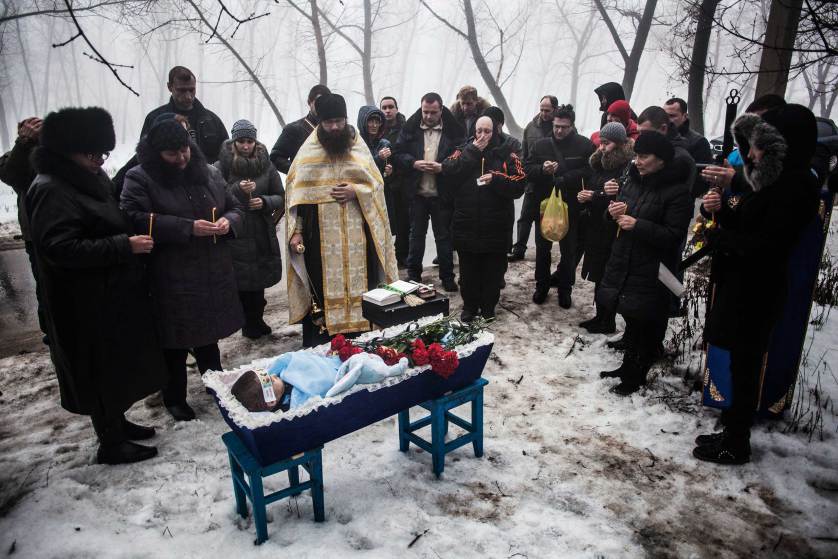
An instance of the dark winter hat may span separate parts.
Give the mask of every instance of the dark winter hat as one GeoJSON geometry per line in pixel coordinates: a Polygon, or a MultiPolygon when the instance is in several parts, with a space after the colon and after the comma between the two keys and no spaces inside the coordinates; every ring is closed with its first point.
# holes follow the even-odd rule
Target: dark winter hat
{"type": "Polygon", "coordinates": [[[70,107],[48,114],[44,121],[40,136],[41,145],[55,152],[63,154],[82,153],[99,153],[111,151],[115,146],[115,134],[111,115],[103,109],[98,107],[79,108],[75,107],[70,107]]]}
{"type": "Polygon", "coordinates": [[[248,138],[255,141],[257,138],[257,129],[251,122],[245,119],[240,119],[234,123],[231,132],[231,137],[234,141],[241,138],[248,138]]]}
{"type": "Polygon", "coordinates": [[[804,106],[797,104],[787,104],[787,105],[767,111],[762,116],[763,121],[775,127],[785,139],[788,146],[788,150],[784,159],[784,166],[803,166],[808,168],[815,153],[817,144],[817,121],[811,110],[804,106]]]}
{"type": "Polygon", "coordinates": [[[627,142],[628,138],[625,127],[620,122],[608,122],[600,129],[600,138],[606,139],[612,142],[623,144],[627,142]]]}
{"type": "Polygon", "coordinates": [[[482,116],[486,116],[492,119],[495,125],[501,124],[502,126],[505,122],[505,116],[502,110],[497,107],[491,106],[484,110],[482,116]]]}
{"type": "Polygon", "coordinates": [[[177,114],[173,112],[163,112],[156,116],[152,122],[152,128],[158,124],[167,120],[174,120],[177,114]]]}
{"type": "Polygon", "coordinates": [[[162,120],[154,125],[148,133],[147,138],[149,145],[153,150],[158,151],[177,150],[189,144],[190,135],[183,126],[173,118],[165,120],[162,120]]]}
{"type": "Polygon", "coordinates": [[[337,118],[347,118],[347,110],[345,100],[341,95],[331,93],[322,95],[316,99],[315,104],[317,115],[321,121],[337,118]]]}
{"type": "Polygon", "coordinates": [[[657,156],[667,164],[671,162],[675,154],[673,145],[667,137],[656,131],[643,131],[635,141],[634,150],[636,154],[651,154],[657,156]]]}

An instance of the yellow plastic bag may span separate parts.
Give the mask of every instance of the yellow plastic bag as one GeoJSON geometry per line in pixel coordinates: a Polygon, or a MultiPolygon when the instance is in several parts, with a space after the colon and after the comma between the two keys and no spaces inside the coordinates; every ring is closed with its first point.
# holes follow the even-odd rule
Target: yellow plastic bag
{"type": "Polygon", "coordinates": [[[542,235],[544,238],[553,242],[558,242],[564,238],[568,231],[569,225],[569,219],[567,205],[562,199],[561,193],[554,188],[550,197],[541,203],[541,209],[542,217],[540,226],[542,235]]]}

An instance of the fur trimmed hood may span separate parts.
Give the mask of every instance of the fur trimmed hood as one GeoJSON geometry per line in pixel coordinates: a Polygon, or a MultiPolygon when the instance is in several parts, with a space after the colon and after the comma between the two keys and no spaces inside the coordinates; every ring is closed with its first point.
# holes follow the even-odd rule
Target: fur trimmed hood
{"type": "Polygon", "coordinates": [[[623,167],[633,160],[635,156],[633,149],[633,142],[629,141],[623,144],[617,144],[616,148],[609,152],[604,152],[598,149],[590,156],[589,161],[590,166],[595,170],[601,169],[609,171],[623,167]]]}
{"type": "Polygon", "coordinates": [[[163,161],[158,151],[154,150],[148,143],[147,138],[143,138],[136,147],[138,162],[145,172],[155,181],[166,187],[173,187],[180,183],[195,184],[209,184],[209,170],[206,158],[195,142],[190,138],[189,142],[191,153],[191,158],[186,168],[182,171],[174,168],[163,161]]]}
{"type": "Polygon", "coordinates": [[[234,158],[233,148],[234,140],[225,140],[221,147],[217,164],[225,179],[232,174],[239,177],[257,178],[262,175],[270,169],[271,164],[266,146],[260,142],[256,141],[252,157],[247,158],[239,157],[238,159],[234,158]]]}
{"type": "Polygon", "coordinates": [[[732,127],[732,132],[743,156],[745,177],[755,193],[776,182],[783,170],[783,162],[789,149],[784,137],[775,127],[763,120],[760,116],[750,113],[746,113],[736,119],[732,127]],[[747,156],[752,145],[763,151],[763,157],[759,163],[753,163],[747,156]]]}
{"type": "MultiPolygon", "coordinates": [[[[481,116],[486,109],[493,105],[483,98],[478,96],[476,104],[476,109],[475,118],[481,116]]],[[[456,101],[450,105],[449,109],[454,117],[458,119],[464,119],[465,116],[459,101],[456,101]]]]}

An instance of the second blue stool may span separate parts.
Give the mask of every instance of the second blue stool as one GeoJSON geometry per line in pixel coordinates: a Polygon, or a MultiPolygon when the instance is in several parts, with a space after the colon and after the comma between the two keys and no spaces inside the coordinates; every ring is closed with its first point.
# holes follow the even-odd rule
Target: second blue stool
{"type": "Polygon", "coordinates": [[[431,454],[434,474],[438,477],[443,473],[446,454],[471,442],[476,457],[483,457],[483,390],[488,381],[480,377],[470,385],[434,400],[430,400],[419,405],[429,411],[429,415],[414,422],[410,421],[409,409],[398,413],[399,440],[400,450],[406,452],[411,442],[431,454]],[[449,410],[470,402],[471,404],[471,423],[455,415],[449,410]],[[464,429],[466,433],[446,443],[445,439],[449,422],[464,429]],[[418,436],[415,431],[431,425],[431,442],[418,436]]]}

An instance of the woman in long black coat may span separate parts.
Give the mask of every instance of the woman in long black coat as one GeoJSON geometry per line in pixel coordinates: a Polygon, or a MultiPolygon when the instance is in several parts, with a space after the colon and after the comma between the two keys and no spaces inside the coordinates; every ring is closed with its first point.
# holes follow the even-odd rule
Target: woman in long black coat
{"type": "MultiPolygon", "coordinates": [[[[589,184],[577,194],[577,199],[581,204],[580,217],[580,239],[582,239],[584,256],[581,273],[582,278],[592,282],[597,286],[601,282],[616,234],[617,228],[616,223],[610,219],[604,219],[609,203],[615,199],[619,184],[615,181],[623,176],[634,156],[633,141],[628,137],[624,126],[618,122],[608,122],[600,131],[600,145],[588,160],[593,171],[589,184]],[[611,193],[605,191],[611,189],[611,193]]],[[[596,316],[579,324],[592,333],[610,334],[616,331],[614,309],[606,309],[600,304],[596,304],[596,316]]]]}
{"type": "Polygon", "coordinates": [[[750,459],[750,432],[759,397],[759,379],[772,330],[782,312],[786,300],[788,265],[791,253],[805,227],[814,219],[818,208],[818,181],[810,170],[817,139],[816,119],[810,110],[800,105],[790,104],[761,115],[744,114],[735,121],[733,131],[744,159],[745,176],[752,190],[723,204],[717,191],[705,194],[703,206],[708,215],[712,212],[720,228],[708,230],[708,242],[714,249],[712,276],[714,287],[713,305],[706,320],[705,338],[707,342],[730,351],[732,388],[732,405],[722,413],[723,433],[698,436],[693,454],[701,460],[729,464],[742,464],[750,459]]]}
{"type": "Polygon", "coordinates": [[[229,243],[234,263],[238,293],[244,313],[245,321],[242,331],[243,336],[253,339],[270,334],[272,329],[264,322],[263,316],[265,305],[264,290],[280,281],[282,274],[282,263],[279,243],[277,238],[274,212],[284,213],[284,191],[279,173],[269,159],[267,148],[256,140],[257,131],[254,125],[246,120],[239,120],[233,126],[231,133],[232,138],[223,144],[215,167],[219,169],[227,184],[228,191],[239,200],[244,210],[240,231],[236,238],[229,243]]]}
{"type": "Polygon", "coordinates": [[[153,308],[169,373],[169,381],[163,392],[164,404],[176,420],[194,420],[194,412],[186,401],[186,362],[188,350],[193,350],[200,372],[222,369],[217,341],[230,335],[242,326],[243,318],[228,241],[239,229],[241,222],[240,204],[228,191],[219,171],[207,163],[199,148],[190,140],[188,132],[175,119],[165,119],[155,124],[137,147],[139,164],[127,173],[121,199],[122,208],[128,212],[136,231],[151,231],[156,245],[148,261],[153,308]]]}
{"type": "Polygon", "coordinates": [[[643,132],[636,141],[634,148],[636,159],[617,195],[617,200],[609,204],[608,213],[620,229],[620,235],[615,239],[605,272],[596,294],[596,302],[604,308],[622,314],[626,322],[625,340],[627,345],[621,367],[614,371],[603,371],[600,376],[621,378],[621,383],[611,390],[620,395],[629,395],[646,383],[646,375],[655,358],[657,349],[664,338],[668,319],[670,292],[657,278],[661,264],[671,272],[677,269],[680,258],[680,250],[693,214],[693,202],[687,184],[686,170],[673,164],[674,148],[667,138],[658,132],[643,132]]]}
{"type": "Polygon", "coordinates": [[[452,177],[449,194],[453,201],[452,233],[453,245],[458,254],[460,271],[460,286],[463,302],[462,320],[471,321],[479,314],[486,318],[494,318],[507,265],[506,255],[514,221],[514,200],[524,194],[526,176],[519,158],[511,150],[510,145],[503,145],[495,133],[496,125],[490,117],[482,116],[475,123],[475,136],[442,162],[442,173],[452,177]]]}
{"type": "Polygon", "coordinates": [[[129,442],[154,437],[154,429],[127,422],[123,413],[137,401],[161,388],[165,382],[165,366],[150,311],[150,302],[138,255],[153,250],[151,237],[131,234],[130,224],[119,209],[112,184],[100,167],[115,144],[112,117],[101,108],[69,108],[47,115],[41,133],[41,146],[34,151],[33,163],[38,174],[27,193],[26,202],[44,310],[51,357],[58,377],[62,406],[69,411],[90,416],[100,444],[97,455],[98,462],[111,464],[134,462],[157,456],[156,448],[129,442]]]}

